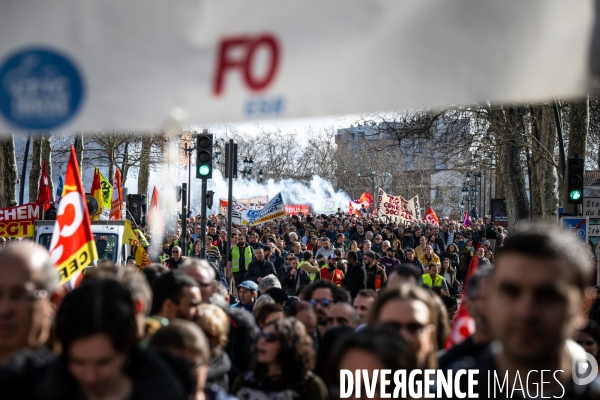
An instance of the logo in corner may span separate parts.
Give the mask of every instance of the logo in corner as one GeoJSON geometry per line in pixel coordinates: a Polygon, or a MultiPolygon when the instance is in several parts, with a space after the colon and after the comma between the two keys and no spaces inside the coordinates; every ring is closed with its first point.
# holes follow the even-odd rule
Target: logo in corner
{"type": "Polygon", "coordinates": [[[0,112],[6,120],[18,128],[36,130],[52,129],[62,125],[72,119],[80,107],[83,99],[84,87],[82,76],[73,62],[69,60],[67,56],[48,48],[28,48],[12,54],[0,64],[0,112]]]}
{"type": "Polygon", "coordinates": [[[572,363],[572,377],[575,384],[580,385],[588,385],[596,378],[598,369],[598,364],[594,356],[586,352],[584,353],[586,358],[573,358],[572,363]]]}

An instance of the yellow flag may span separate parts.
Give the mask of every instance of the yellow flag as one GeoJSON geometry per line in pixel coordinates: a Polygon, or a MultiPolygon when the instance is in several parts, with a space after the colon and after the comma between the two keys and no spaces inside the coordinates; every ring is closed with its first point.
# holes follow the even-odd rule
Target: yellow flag
{"type": "Polygon", "coordinates": [[[142,244],[132,228],[129,220],[125,220],[125,226],[123,236],[123,243],[130,245],[134,254],[137,266],[141,270],[150,264],[150,260],[145,250],[142,246],[142,244]]]}
{"type": "Polygon", "coordinates": [[[112,194],[113,188],[111,183],[98,171],[100,179],[102,193],[103,203],[103,207],[99,210],[100,214],[100,220],[110,220],[110,215],[112,198],[112,194]]]}

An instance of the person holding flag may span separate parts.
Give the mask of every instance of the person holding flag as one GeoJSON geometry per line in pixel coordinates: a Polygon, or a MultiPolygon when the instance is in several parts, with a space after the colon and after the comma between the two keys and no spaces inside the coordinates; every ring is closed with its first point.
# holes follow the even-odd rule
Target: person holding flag
{"type": "Polygon", "coordinates": [[[76,156],[75,149],[72,145],[66,175],[65,184],[57,214],[51,243],[49,248],[51,259],[58,269],[61,285],[70,283],[70,290],[74,287],[83,270],[94,262],[98,257],[95,243],[91,228],[91,224],[76,156]]]}

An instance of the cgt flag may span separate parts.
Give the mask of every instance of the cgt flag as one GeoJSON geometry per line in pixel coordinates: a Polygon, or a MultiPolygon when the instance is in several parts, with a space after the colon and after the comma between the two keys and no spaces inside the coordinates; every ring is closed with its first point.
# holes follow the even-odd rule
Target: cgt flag
{"type": "Polygon", "coordinates": [[[437,226],[439,226],[439,220],[436,214],[430,206],[424,216],[425,221],[426,221],[431,224],[437,226]]]}
{"type": "Polygon", "coordinates": [[[57,214],[50,249],[51,259],[59,271],[61,285],[64,284],[81,274],[84,269],[94,261],[98,259],[95,243],[91,228],[90,219],[74,147],[71,145],[71,153],[66,172],[65,184],[57,214]]]}

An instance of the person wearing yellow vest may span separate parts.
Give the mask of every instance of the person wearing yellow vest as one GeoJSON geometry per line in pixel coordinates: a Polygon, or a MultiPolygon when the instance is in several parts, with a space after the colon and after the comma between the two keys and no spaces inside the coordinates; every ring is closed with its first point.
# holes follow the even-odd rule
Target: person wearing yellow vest
{"type": "Polygon", "coordinates": [[[306,271],[309,275],[311,282],[316,278],[320,278],[320,271],[318,266],[313,263],[313,252],[308,250],[303,253],[303,260],[299,264],[298,269],[302,269],[306,271]]]}
{"type": "Polygon", "coordinates": [[[423,284],[430,288],[436,287],[441,288],[441,295],[449,295],[448,288],[445,280],[442,275],[438,274],[439,269],[439,265],[436,263],[429,263],[429,269],[428,273],[422,275],[423,284]]]}
{"type": "Polygon", "coordinates": [[[228,281],[234,280],[235,284],[231,287],[235,287],[246,280],[246,275],[249,265],[252,261],[254,256],[254,252],[252,248],[246,244],[244,235],[237,235],[237,241],[236,245],[232,247],[228,260],[226,270],[226,276],[228,281]]]}

